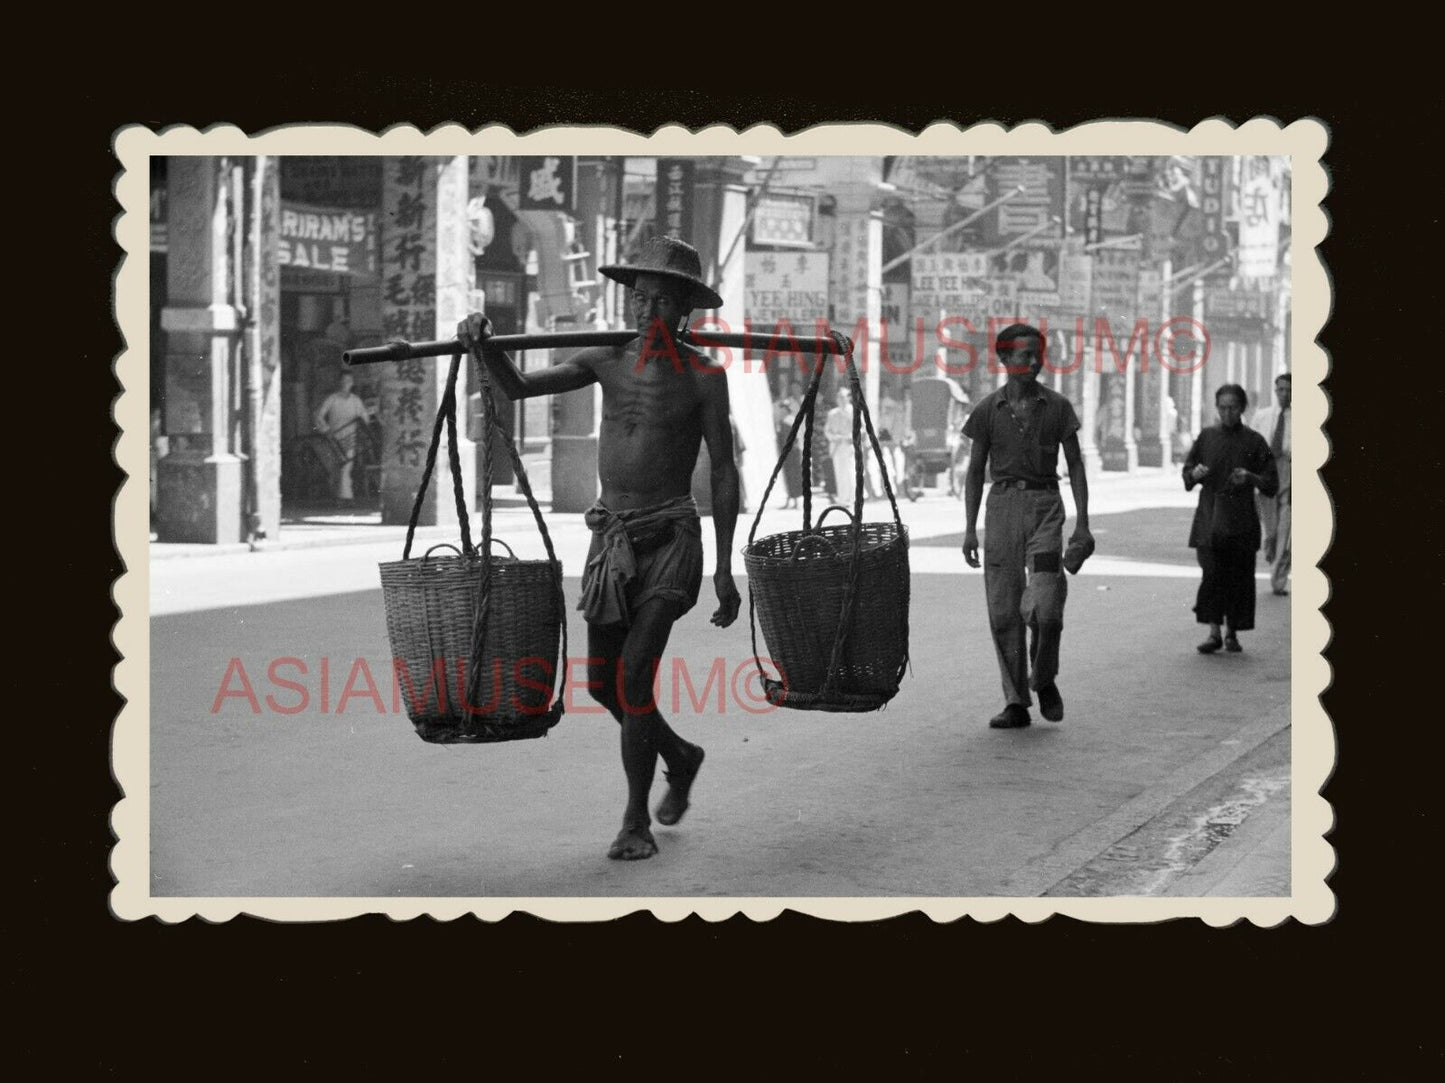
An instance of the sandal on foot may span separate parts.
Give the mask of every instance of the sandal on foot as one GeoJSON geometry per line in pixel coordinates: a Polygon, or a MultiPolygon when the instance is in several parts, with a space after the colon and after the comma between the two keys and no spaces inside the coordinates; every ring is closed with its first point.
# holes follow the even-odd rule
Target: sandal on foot
{"type": "Polygon", "coordinates": [[[1032,723],[1027,709],[1017,704],[1008,704],[1003,710],[989,721],[989,727],[1001,729],[1027,727],[1032,723]]]}
{"type": "Polygon", "coordinates": [[[658,822],[666,826],[672,826],[678,823],[690,806],[690,791],[705,757],[705,753],[701,746],[694,745],[695,756],[689,769],[683,771],[663,772],[670,788],[656,810],[655,816],[658,822]]]}
{"type": "Polygon", "coordinates": [[[624,827],[610,847],[607,854],[608,858],[615,860],[639,860],[649,858],[657,854],[658,850],[655,840],[646,825],[634,827],[624,827]]]}
{"type": "Polygon", "coordinates": [[[1230,635],[1224,638],[1224,649],[1229,652],[1234,653],[1238,653],[1242,651],[1242,647],[1236,636],[1230,635]]]}
{"type": "Polygon", "coordinates": [[[1197,652],[1204,654],[1211,654],[1220,650],[1223,645],[1223,641],[1218,635],[1212,635],[1197,646],[1197,652]]]}

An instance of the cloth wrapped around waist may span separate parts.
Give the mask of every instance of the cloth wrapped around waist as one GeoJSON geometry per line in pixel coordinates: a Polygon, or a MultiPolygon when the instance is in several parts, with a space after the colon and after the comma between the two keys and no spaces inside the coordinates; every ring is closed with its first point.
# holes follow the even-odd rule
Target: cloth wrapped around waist
{"type": "Polygon", "coordinates": [[[600,546],[585,568],[579,606],[590,624],[627,623],[629,615],[626,594],[627,585],[637,576],[637,556],[661,547],[673,538],[677,529],[701,536],[699,515],[694,499],[688,494],[651,507],[613,512],[599,500],[584,515],[584,522],[601,540],[600,546]]]}

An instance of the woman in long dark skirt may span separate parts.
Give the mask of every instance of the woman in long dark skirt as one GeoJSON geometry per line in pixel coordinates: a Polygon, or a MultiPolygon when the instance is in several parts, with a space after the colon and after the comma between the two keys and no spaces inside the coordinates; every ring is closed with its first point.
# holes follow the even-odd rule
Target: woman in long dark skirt
{"type": "MultiPolygon", "coordinates": [[[[802,480],[801,465],[801,435],[789,452],[782,471],[786,499],[785,508],[794,508],[801,493],[802,480]]],[[[798,404],[792,396],[788,394],[776,404],[775,420],[778,448],[782,449],[795,420],[798,404]]]]}
{"type": "Polygon", "coordinates": [[[1188,545],[1195,549],[1203,574],[1194,609],[1198,622],[1210,625],[1210,636],[1196,647],[1200,653],[1241,650],[1237,634],[1254,628],[1256,595],[1255,572],[1256,553],[1261,547],[1261,528],[1255,498],[1256,490],[1266,496],[1274,495],[1278,488],[1276,465],[1265,438],[1242,423],[1248,395],[1238,384],[1225,384],[1215,393],[1219,424],[1203,430],[1193,443],[1182,468],[1186,491],[1201,487],[1188,545]]]}

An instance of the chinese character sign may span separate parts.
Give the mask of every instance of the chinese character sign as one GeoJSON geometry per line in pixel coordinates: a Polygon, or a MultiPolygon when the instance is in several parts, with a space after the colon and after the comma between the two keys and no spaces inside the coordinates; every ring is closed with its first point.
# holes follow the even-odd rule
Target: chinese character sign
{"type": "MultiPolygon", "coordinates": [[[[425,342],[437,336],[436,279],[436,256],[434,238],[438,230],[432,159],[409,156],[385,159],[386,180],[383,210],[386,228],[381,248],[383,332],[386,337],[425,342]]],[[[383,384],[381,410],[392,445],[385,450],[389,461],[405,467],[420,467],[428,444],[429,404],[423,389],[432,362],[413,360],[396,364],[392,377],[383,384]]]]}
{"type": "Polygon", "coordinates": [[[1274,275],[1278,269],[1282,195],[1284,188],[1279,160],[1264,156],[1247,156],[1241,163],[1242,176],[1239,191],[1238,217],[1239,239],[1239,274],[1251,278],[1264,278],[1274,275]]]}
{"type": "Polygon", "coordinates": [[[771,331],[785,318],[798,335],[814,335],[815,321],[828,318],[829,257],[825,252],[792,253],[748,251],[745,258],[745,315],[755,332],[771,331]]]}
{"type": "Polygon", "coordinates": [[[658,158],[657,165],[655,197],[656,201],[655,218],[658,233],[693,243],[693,197],[695,164],[691,158],[658,158]]]}
{"type": "Polygon", "coordinates": [[[519,210],[551,210],[572,213],[575,209],[577,160],[575,156],[520,156],[518,160],[519,190],[519,210]]]}

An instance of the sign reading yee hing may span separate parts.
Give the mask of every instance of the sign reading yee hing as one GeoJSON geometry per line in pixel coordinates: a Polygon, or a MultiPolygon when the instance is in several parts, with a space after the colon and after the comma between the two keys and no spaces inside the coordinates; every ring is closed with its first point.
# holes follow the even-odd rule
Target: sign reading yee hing
{"type": "MultiPolygon", "coordinates": [[[[785,319],[795,336],[804,337],[816,335],[816,321],[828,319],[829,285],[829,255],[823,252],[749,252],[745,256],[745,318],[753,332],[758,334],[773,333],[785,319]]],[[[760,356],[764,351],[757,349],[750,352],[760,356]]]]}
{"type": "Polygon", "coordinates": [[[377,274],[376,214],[351,209],[323,207],[282,201],[278,240],[278,262],[281,266],[360,277],[374,278],[377,274]]]}

